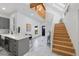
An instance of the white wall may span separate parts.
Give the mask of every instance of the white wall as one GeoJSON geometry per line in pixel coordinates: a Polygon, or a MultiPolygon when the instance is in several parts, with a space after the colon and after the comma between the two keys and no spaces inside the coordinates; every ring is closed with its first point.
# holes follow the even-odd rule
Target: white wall
{"type": "Polygon", "coordinates": [[[79,32],[79,29],[78,31],[79,27],[79,6],[78,8],[79,4],[74,4],[76,3],[72,4],[71,3],[69,10],[69,11],[66,16],[65,16],[63,21],[64,21],[65,24],[68,31],[70,37],[73,43],[76,50],[76,55],[79,55],[79,34],[78,36],[79,32]]]}
{"type": "Polygon", "coordinates": [[[59,23],[59,22],[62,17],[63,16],[57,13],[54,13],[54,18],[53,23],[59,23]]]}
{"type": "Polygon", "coordinates": [[[16,26],[17,30],[19,25],[21,28],[21,34],[28,34],[28,33],[33,35],[33,37],[35,37],[41,35],[41,28],[42,24],[39,22],[35,20],[37,19],[33,19],[29,17],[27,17],[27,16],[22,14],[18,12],[17,15],[16,21],[17,19],[16,23],[17,21],[16,26]],[[30,32],[28,32],[26,30],[26,24],[31,24],[32,26],[31,25],[32,29],[30,32]],[[39,34],[35,35],[35,31],[34,28],[35,30],[34,26],[38,26],[38,33],[39,34]]]}
{"type": "MultiPolygon", "coordinates": [[[[34,36],[38,36],[42,34],[42,25],[45,25],[46,27],[46,35],[48,31],[51,31],[52,21],[53,19],[53,15],[51,15],[48,17],[52,16],[51,18],[45,19],[48,21],[44,22],[40,20],[44,20],[38,17],[38,20],[37,18],[35,19],[29,16],[27,16],[27,15],[20,12],[15,12],[17,13],[13,13],[10,18],[11,20],[10,19],[11,23],[9,24],[11,24],[10,28],[12,28],[9,30],[14,32],[13,29],[13,21],[14,19],[13,18],[15,17],[16,22],[15,26],[16,24],[16,28],[15,35],[16,33],[19,25],[20,27],[21,25],[21,34],[25,34],[30,33],[34,36]],[[32,28],[31,32],[26,32],[26,25],[27,23],[31,23],[32,24],[32,28]],[[39,34],[37,35],[35,35],[34,28],[34,26],[37,26],[38,25],[39,30],[39,34]]],[[[34,15],[36,15],[35,13],[34,15]]]]}
{"type": "Polygon", "coordinates": [[[50,9],[49,7],[47,11],[48,12],[50,13],[54,15],[52,15],[53,17],[53,23],[59,23],[60,20],[63,16],[63,14],[59,12],[59,13],[55,11],[50,9]]]}
{"type": "Polygon", "coordinates": [[[54,19],[54,15],[51,13],[47,11],[46,14],[46,20],[45,18],[46,22],[45,20],[46,26],[46,32],[47,32],[51,31],[53,19],[54,19]]]}
{"type": "Polygon", "coordinates": [[[16,30],[14,32],[13,28],[13,25],[15,25],[15,29],[16,27],[16,23],[17,13],[12,13],[14,14],[10,15],[10,28],[9,33],[11,34],[12,31],[14,35],[16,32],[17,34],[16,30]],[[15,24],[13,24],[14,22],[13,21],[15,20],[15,24]]]}

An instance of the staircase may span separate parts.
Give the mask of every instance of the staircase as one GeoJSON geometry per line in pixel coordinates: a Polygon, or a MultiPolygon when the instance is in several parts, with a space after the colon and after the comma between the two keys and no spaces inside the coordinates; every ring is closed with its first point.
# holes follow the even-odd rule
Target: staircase
{"type": "Polygon", "coordinates": [[[73,43],[72,43],[70,38],[68,34],[64,24],[62,23],[58,23],[60,24],[55,24],[54,35],[53,43],[52,47],[53,45],[52,52],[54,52],[60,55],[69,56],[74,56],[75,54],[75,50],[73,46],[73,43]]]}

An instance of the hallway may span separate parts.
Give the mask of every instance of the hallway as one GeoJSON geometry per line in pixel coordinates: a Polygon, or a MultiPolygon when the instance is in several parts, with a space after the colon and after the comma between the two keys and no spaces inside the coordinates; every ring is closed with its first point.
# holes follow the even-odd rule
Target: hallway
{"type": "Polygon", "coordinates": [[[79,35],[78,37],[79,28],[78,24],[79,20],[79,8],[75,6],[79,6],[79,4],[65,3],[22,3],[24,4],[20,3],[21,4],[13,3],[9,4],[3,3],[4,4],[0,4],[0,9],[1,7],[0,14],[1,14],[0,19],[0,56],[12,56],[10,55],[19,56],[61,56],[59,55],[64,56],[62,55],[67,56],[65,55],[70,56],[75,56],[79,55],[79,35]],[[64,26],[61,24],[58,23],[63,22],[65,26],[64,26]],[[9,53],[10,51],[11,53],[11,54],[9,53]],[[51,47],[48,46],[50,45],[51,47]]]}
{"type": "Polygon", "coordinates": [[[33,47],[29,50],[30,51],[23,56],[59,56],[57,54],[53,53],[52,52],[48,46],[47,45],[47,40],[46,36],[44,37],[40,36],[42,37],[39,37],[33,40],[33,47]]]}

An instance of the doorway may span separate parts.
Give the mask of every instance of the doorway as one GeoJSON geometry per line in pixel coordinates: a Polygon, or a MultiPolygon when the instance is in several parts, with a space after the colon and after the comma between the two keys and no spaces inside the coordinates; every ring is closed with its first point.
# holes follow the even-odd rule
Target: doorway
{"type": "Polygon", "coordinates": [[[45,36],[45,26],[42,26],[42,36],[45,36]]]}

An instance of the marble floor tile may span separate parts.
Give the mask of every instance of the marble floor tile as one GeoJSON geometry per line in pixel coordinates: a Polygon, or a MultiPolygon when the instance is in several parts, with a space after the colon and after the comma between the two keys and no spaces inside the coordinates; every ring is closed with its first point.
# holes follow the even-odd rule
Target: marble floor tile
{"type": "Polygon", "coordinates": [[[59,56],[57,54],[53,53],[52,52],[48,46],[47,45],[47,37],[41,37],[43,36],[39,37],[33,40],[33,45],[31,49],[30,48],[29,52],[28,52],[23,56],[59,56]]]}
{"type": "Polygon", "coordinates": [[[12,56],[12,54],[4,49],[5,48],[0,47],[0,56],[12,56]]]}

